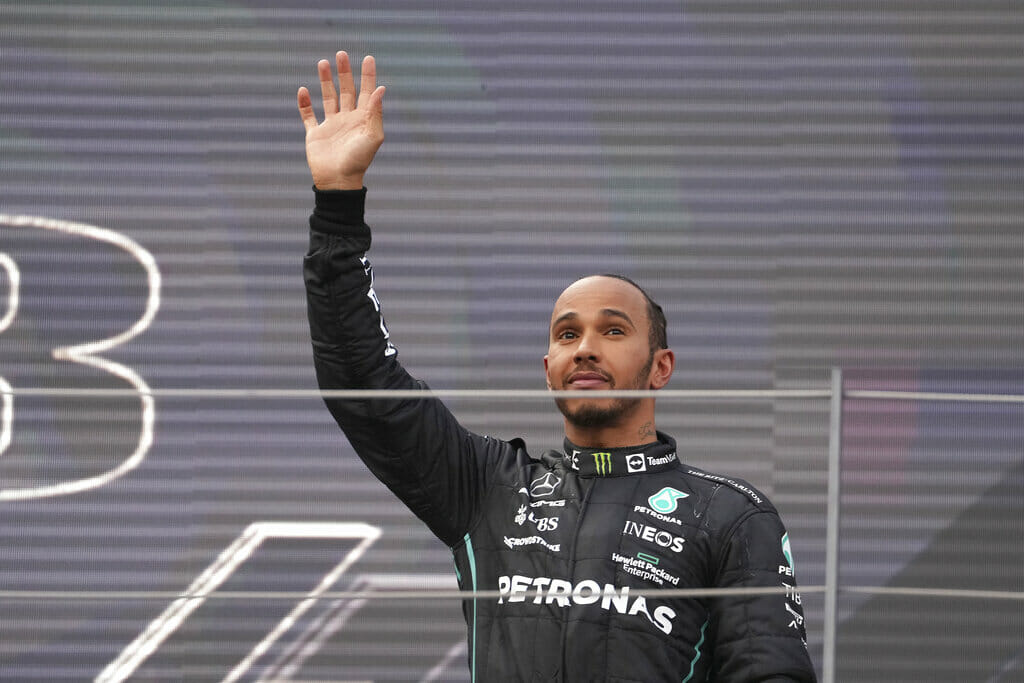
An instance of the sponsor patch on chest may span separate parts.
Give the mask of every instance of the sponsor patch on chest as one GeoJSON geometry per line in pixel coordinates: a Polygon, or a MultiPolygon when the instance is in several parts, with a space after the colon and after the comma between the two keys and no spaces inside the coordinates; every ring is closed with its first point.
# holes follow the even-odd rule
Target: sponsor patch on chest
{"type": "Polygon", "coordinates": [[[682,551],[686,538],[641,522],[634,521],[626,519],[622,534],[626,536],[631,536],[653,545],[678,553],[682,551]]]}
{"type": "Polygon", "coordinates": [[[614,551],[610,557],[624,572],[634,577],[663,586],[670,585],[675,588],[680,584],[680,579],[659,566],[661,559],[657,556],[649,553],[639,552],[634,556],[626,556],[614,551]]]}
{"type": "Polygon", "coordinates": [[[656,604],[653,600],[649,603],[645,596],[631,596],[629,587],[619,587],[607,583],[602,586],[596,580],[586,579],[574,583],[563,579],[517,575],[498,577],[499,604],[529,602],[535,605],[555,605],[562,608],[568,608],[577,605],[596,605],[605,610],[628,616],[642,616],[664,634],[671,635],[676,612],[670,606],[656,604]]]}

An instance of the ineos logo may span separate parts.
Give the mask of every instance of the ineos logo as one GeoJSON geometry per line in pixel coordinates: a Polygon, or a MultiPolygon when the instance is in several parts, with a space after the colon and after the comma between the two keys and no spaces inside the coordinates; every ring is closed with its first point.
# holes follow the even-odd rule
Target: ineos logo
{"type": "Polygon", "coordinates": [[[680,536],[676,536],[666,531],[648,525],[627,520],[622,534],[627,534],[670,550],[677,553],[681,551],[685,542],[684,538],[680,536]]]}

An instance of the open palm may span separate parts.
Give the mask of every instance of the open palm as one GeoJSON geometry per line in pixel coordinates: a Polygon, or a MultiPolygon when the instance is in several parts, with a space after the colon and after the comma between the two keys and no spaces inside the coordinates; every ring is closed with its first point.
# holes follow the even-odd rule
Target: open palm
{"type": "Polygon", "coordinates": [[[297,96],[299,113],[306,130],[306,156],[315,186],[320,190],[339,189],[358,189],[362,187],[363,176],[384,139],[382,105],[385,88],[376,86],[376,71],[374,58],[368,55],[362,62],[360,90],[357,98],[348,56],[345,52],[337,52],[336,59],[339,89],[335,90],[331,66],[327,60],[321,60],[317,66],[325,114],[323,122],[318,122],[312,106],[310,93],[306,87],[300,87],[297,96]]]}

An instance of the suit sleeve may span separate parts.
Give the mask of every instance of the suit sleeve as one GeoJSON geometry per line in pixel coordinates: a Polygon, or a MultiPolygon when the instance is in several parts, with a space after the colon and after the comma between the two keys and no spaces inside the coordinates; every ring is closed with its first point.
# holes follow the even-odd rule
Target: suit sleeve
{"type": "Polygon", "coordinates": [[[730,530],[725,539],[715,587],[762,587],[783,588],[785,593],[717,598],[710,602],[710,621],[714,647],[712,658],[717,680],[745,683],[788,682],[812,683],[817,679],[807,651],[803,613],[786,532],[780,518],[774,510],[761,508],[747,512],[730,530]]]}
{"type": "MultiPolygon", "coordinates": [[[[505,442],[477,435],[463,428],[438,399],[324,399],[330,412],[368,468],[449,546],[455,545],[469,529],[482,503],[490,464],[512,446],[505,442]]],[[[316,191],[316,208],[310,219],[310,247],[303,267],[316,377],[321,389],[427,389],[425,384],[411,377],[398,362],[397,350],[391,342],[373,282],[373,272],[366,255],[371,243],[370,229],[362,220],[366,189],[358,191],[316,191]]]]}

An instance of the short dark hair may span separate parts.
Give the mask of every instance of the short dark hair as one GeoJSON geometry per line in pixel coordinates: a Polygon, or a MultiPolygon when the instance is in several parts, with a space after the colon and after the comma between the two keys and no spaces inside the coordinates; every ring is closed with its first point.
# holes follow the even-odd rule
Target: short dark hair
{"type": "Polygon", "coordinates": [[[638,284],[630,278],[620,274],[612,273],[603,273],[598,276],[617,279],[633,286],[644,296],[647,306],[647,312],[650,323],[649,336],[649,341],[652,353],[659,349],[667,349],[667,321],[662,307],[638,284]]]}

